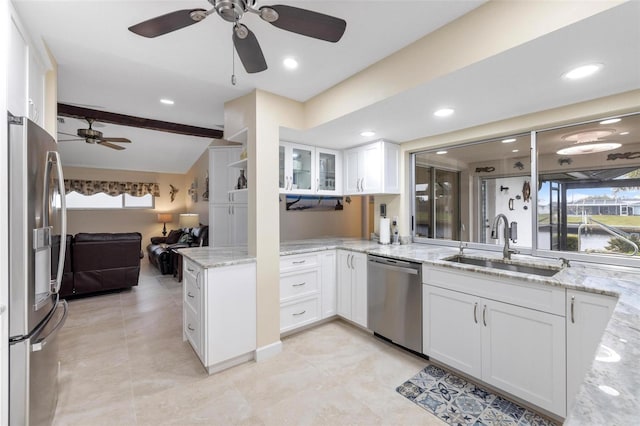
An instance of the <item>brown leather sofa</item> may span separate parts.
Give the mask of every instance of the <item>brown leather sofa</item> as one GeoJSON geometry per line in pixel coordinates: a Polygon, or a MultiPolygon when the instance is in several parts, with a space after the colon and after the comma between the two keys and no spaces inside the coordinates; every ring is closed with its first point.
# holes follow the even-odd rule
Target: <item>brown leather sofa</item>
{"type": "Polygon", "coordinates": [[[60,294],[62,298],[86,294],[129,288],[138,284],[142,254],[141,249],[141,234],[137,232],[130,233],[77,233],[74,238],[67,237],[67,252],[60,294]]]}
{"type": "Polygon", "coordinates": [[[175,274],[174,267],[174,261],[171,250],[176,249],[190,247],[208,246],[208,226],[202,224],[198,227],[173,230],[165,237],[151,237],[151,242],[146,248],[150,263],[158,268],[162,274],[175,274]],[[181,241],[185,239],[191,242],[181,241]]]}

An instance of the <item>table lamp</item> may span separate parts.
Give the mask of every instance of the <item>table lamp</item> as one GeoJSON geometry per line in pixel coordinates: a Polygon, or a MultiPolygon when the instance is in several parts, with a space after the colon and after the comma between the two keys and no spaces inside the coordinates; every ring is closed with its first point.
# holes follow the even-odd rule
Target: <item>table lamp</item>
{"type": "Polygon", "coordinates": [[[192,214],[186,213],[184,214],[180,214],[179,219],[179,223],[181,228],[191,228],[198,227],[199,225],[199,214],[192,214]]]}
{"type": "Polygon", "coordinates": [[[167,234],[166,225],[167,222],[172,222],[173,220],[173,215],[169,213],[158,213],[157,216],[157,222],[159,223],[163,223],[163,227],[162,234],[164,237],[167,234]]]}

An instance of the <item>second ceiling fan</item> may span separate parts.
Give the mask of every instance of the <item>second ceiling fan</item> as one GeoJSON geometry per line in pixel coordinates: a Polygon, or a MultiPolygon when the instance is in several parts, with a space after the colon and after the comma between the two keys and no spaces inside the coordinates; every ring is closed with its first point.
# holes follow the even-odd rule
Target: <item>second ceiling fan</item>
{"type": "Polygon", "coordinates": [[[239,21],[247,11],[258,15],[264,20],[281,29],[310,37],[335,43],[340,40],[346,29],[346,22],[342,19],[312,11],[291,6],[283,5],[263,6],[255,9],[256,0],[207,0],[214,8],[210,10],[200,9],[187,9],[171,12],[139,23],[128,28],[133,33],[150,38],[156,37],[191,25],[201,21],[211,14],[215,12],[226,21],[233,23],[233,43],[244,67],[248,73],[257,73],[267,69],[267,65],[259,43],[253,32],[245,25],[239,21]]]}

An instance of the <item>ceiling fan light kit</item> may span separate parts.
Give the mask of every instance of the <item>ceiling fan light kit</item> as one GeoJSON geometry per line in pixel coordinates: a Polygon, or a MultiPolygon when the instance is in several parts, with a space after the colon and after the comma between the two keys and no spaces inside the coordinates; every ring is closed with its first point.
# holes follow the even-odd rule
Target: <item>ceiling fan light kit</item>
{"type": "Polygon", "coordinates": [[[291,6],[283,5],[264,6],[259,9],[254,8],[256,0],[207,0],[214,8],[208,11],[203,9],[188,9],[172,12],[150,19],[129,27],[130,31],[138,35],[149,38],[154,38],[194,24],[201,21],[214,12],[223,19],[234,24],[232,37],[235,48],[247,73],[257,73],[267,69],[267,64],[255,34],[246,25],[239,23],[245,13],[255,13],[263,20],[278,28],[317,39],[335,43],[340,40],[346,29],[346,22],[342,19],[316,12],[291,6]]]}

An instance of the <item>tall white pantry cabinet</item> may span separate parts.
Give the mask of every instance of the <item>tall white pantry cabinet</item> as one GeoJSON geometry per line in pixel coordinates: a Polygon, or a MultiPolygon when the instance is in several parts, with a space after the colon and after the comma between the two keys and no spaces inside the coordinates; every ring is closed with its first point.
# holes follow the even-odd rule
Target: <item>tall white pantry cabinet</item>
{"type": "Polygon", "coordinates": [[[241,168],[237,166],[242,147],[231,146],[209,147],[209,246],[218,247],[244,245],[247,241],[247,218],[248,208],[247,189],[236,189],[241,168]]]}

